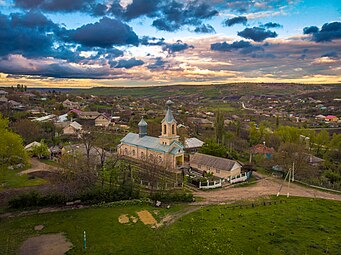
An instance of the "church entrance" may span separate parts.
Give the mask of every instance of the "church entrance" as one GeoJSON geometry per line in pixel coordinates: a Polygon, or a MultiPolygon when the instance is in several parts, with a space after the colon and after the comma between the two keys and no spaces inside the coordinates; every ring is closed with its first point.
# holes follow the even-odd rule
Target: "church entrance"
{"type": "Polygon", "coordinates": [[[183,161],[183,156],[177,156],[176,159],[176,166],[182,166],[184,162],[183,161]]]}

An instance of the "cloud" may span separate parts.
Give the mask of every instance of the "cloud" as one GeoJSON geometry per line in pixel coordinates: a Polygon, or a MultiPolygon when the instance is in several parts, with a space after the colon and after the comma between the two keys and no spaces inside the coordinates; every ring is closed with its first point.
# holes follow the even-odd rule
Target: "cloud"
{"type": "Polygon", "coordinates": [[[337,58],[339,57],[336,51],[331,51],[333,52],[329,52],[322,55],[321,57],[337,58]]]}
{"type": "Polygon", "coordinates": [[[45,33],[51,31],[56,27],[53,22],[45,18],[42,14],[30,12],[26,14],[13,14],[10,16],[0,14],[0,56],[11,54],[22,54],[26,56],[48,56],[52,53],[53,39],[45,33]]]}
{"type": "Polygon", "coordinates": [[[254,27],[252,28],[246,28],[242,31],[238,32],[238,35],[244,38],[248,39],[252,39],[252,40],[257,42],[261,42],[268,38],[274,38],[278,36],[279,35],[275,32],[258,27],[254,27]]]}
{"type": "Polygon", "coordinates": [[[185,25],[193,26],[197,26],[201,25],[203,20],[209,19],[217,15],[218,15],[218,11],[208,4],[197,1],[192,1],[185,4],[185,3],[174,1],[170,2],[166,0],[160,8],[159,12],[154,15],[158,18],[153,21],[152,25],[159,30],[165,30],[163,31],[173,32],[179,29],[185,25]]]}
{"type": "Polygon", "coordinates": [[[312,40],[316,42],[327,42],[332,41],[336,39],[341,39],[341,22],[331,22],[333,23],[328,23],[324,24],[320,30],[312,33],[312,40]]]}
{"type": "Polygon", "coordinates": [[[141,42],[139,43],[143,45],[154,46],[158,46],[166,44],[164,43],[165,39],[163,38],[159,38],[147,36],[143,36],[139,41],[141,42]]]}
{"type": "Polygon", "coordinates": [[[211,44],[211,50],[216,51],[227,51],[240,50],[239,52],[242,54],[247,54],[256,51],[261,51],[265,50],[261,47],[256,45],[254,45],[249,42],[241,40],[242,41],[236,41],[230,44],[226,42],[218,43],[211,44]]]}
{"type": "Polygon", "coordinates": [[[155,57],[155,62],[148,65],[147,68],[153,70],[163,70],[165,69],[165,65],[169,62],[163,60],[161,57],[157,57],[156,59],[155,57]]]}
{"type": "Polygon", "coordinates": [[[124,68],[129,69],[133,67],[143,65],[144,63],[144,61],[136,59],[137,58],[133,58],[126,60],[127,59],[123,59],[116,61],[109,61],[110,67],[119,68],[124,68]]]}
{"type": "Polygon", "coordinates": [[[82,11],[86,11],[90,10],[92,5],[96,3],[96,0],[14,0],[14,5],[17,7],[25,9],[38,9],[46,11],[55,12],[67,12],[82,11]]]}
{"type": "Polygon", "coordinates": [[[282,25],[278,23],[269,22],[267,23],[260,26],[260,27],[265,28],[269,28],[267,29],[272,28],[282,28],[282,25]]]}
{"type": "Polygon", "coordinates": [[[130,26],[121,22],[120,20],[103,17],[99,22],[87,24],[73,30],[68,30],[64,29],[60,34],[61,38],[66,41],[81,44],[85,46],[106,48],[111,47],[114,45],[138,45],[139,41],[138,37],[130,26]]]}
{"type": "Polygon", "coordinates": [[[305,27],[303,30],[303,34],[311,34],[315,33],[319,31],[319,28],[315,26],[311,26],[309,27],[305,27]]]}
{"type": "Polygon", "coordinates": [[[241,24],[246,25],[247,21],[247,17],[243,16],[237,16],[239,17],[235,17],[225,20],[223,23],[223,25],[228,26],[228,27],[232,26],[236,24],[241,24]]]}
{"type": "Polygon", "coordinates": [[[168,43],[167,43],[161,48],[165,51],[169,51],[167,52],[171,54],[175,52],[183,51],[190,48],[195,48],[191,45],[186,44],[188,43],[184,43],[180,40],[176,41],[178,42],[172,44],[168,43]]]}
{"type": "Polygon", "coordinates": [[[207,24],[203,24],[199,26],[194,29],[194,32],[199,33],[215,33],[215,30],[211,25],[207,24]]]}

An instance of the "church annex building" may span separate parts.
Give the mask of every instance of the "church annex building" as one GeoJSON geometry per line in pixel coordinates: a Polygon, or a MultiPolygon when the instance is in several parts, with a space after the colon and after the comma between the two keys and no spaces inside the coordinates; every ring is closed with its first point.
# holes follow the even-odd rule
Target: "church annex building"
{"type": "Polygon", "coordinates": [[[165,116],[161,123],[161,135],[157,137],[148,136],[147,131],[148,123],[142,118],[138,125],[139,129],[139,133],[128,133],[121,141],[121,143],[118,147],[118,154],[140,160],[146,161],[153,164],[159,164],[168,168],[172,168],[174,169],[184,164],[184,147],[179,141],[179,137],[177,134],[177,123],[172,113],[171,109],[172,101],[168,100],[166,103],[167,107],[167,111],[165,116]]]}

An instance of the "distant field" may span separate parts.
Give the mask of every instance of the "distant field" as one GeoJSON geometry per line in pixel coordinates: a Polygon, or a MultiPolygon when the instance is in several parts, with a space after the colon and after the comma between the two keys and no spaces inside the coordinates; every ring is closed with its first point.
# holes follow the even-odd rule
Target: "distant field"
{"type": "Polygon", "coordinates": [[[238,83],[236,84],[208,85],[195,86],[191,85],[156,86],[152,87],[143,87],[125,88],[119,87],[115,88],[99,87],[88,89],[79,89],[71,90],[70,93],[77,94],[120,96],[147,97],[162,98],[185,96],[193,97],[196,96],[201,96],[212,99],[217,98],[227,97],[235,95],[243,96],[244,95],[260,95],[264,94],[268,95],[272,94],[279,95],[286,95],[308,93],[321,95],[322,90],[325,96],[327,94],[332,97],[339,96],[341,92],[340,85],[313,85],[291,84],[277,84],[255,83],[238,83]]]}
{"type": "Polygon", "coordinates": [[[0,227],[2,233],[0,237],[0,254],[14,254],[22,241],[37,234],[33,229],[35,225],[42,224],[46,227],[41,233],[55,233],[64,232],[75,247],[67,254],[83,254],[82,249],[83,241],[82,237],[83,231],[87,231],[88,248],[86,254],[228,254],[341,254],[341,203],[336,201],[318,200],[299,198],[288,198],[281,197],[280,199],[287,202],[283,203],[273,200],[271,205],[264,206],[260,201],[254,208],[250,205],[245,207],[227,205],[207,206],[183,217],[172,225],[155,229],[143,224],[140,220],[136,223],[122,224],[118,222],[119,215],[126,214],[137,217],[137,211],[148,210],[158,221],[168,213],[180,213],[187,205],[172,206],[170,210],[154,208],[147,206],[132,206],[112,208],[95,208],[45,214],[1,220],[0,227]]]}

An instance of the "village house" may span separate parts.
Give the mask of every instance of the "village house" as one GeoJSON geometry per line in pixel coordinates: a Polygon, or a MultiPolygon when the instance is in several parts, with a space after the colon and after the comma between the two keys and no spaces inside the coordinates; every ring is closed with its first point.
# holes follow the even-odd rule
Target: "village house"
{"type": "Polygon", "coordinates": [[[184,143],[185,151],[188,153],[193,153],[197,152],[203,145],[205,143],[197,138],[186,138],[184,143]]]}
{"type": "Polygon", "coordinates": [[[205,128],[212,128],[214,127],[214,123],[213,122],[209,120],[204,118],[188,117],[187,121],[188,120],[191,123],[198,126],[198,127],[205,128]]]}
{"type": "Polygon", "coordinates": [[[263,144],[258,144],[252,147],[251,150],[251,154],[254,155],[262,155],[266,158],[270,159],[275,152],[274,148],[270,148],[265,145],[265,143],[263,144]]]}
{"type": "Polygon", "coordinates": [[[80,108],[80,106],[81,106],[79,102],[73,102],[68,99],[67,99],[62,103],[65,108],[71,109],[75,108],[77,108],[75,109],[80,108]]]}
{"type": "Polygon", "coordinates": [[[147,136],[147,127],[148,125],[144,119],[142,118],[138,125],[139,129],[139,133],[129,133],[122,139],[120,144],[118,147],[118,154],[124,156],[130,157],[142,161],[146,161],[152,164],[157,164],[162,165],[171,170],[183,165],[184,161],[184,146],[179,142],[179,138],[176,127],[177,123],[172,113],[171,109],[172,101],[168,100],[166,104],[167,106],[167,111],[165,116],[161,123],[161,135],[158,137],[147,136]]]}
{"type": "Polygon", "coordinates": [[[82,124],[81,126],[78,122],[74,121],[75,122],[72,122],[67,126],[63,128],[63,134],[66,135],[78,135],[82,130],[82,124]]]}
{"type": "Polygon", "coordinates": [[[98,115],[95,119],[95,126],[98,127],[108,127],[111,123],[111,117],[105,114],[102,114],[98,115]]]}
{"type": "Polygon", "coordinates": [[[236,161],[224,158],[209,155],[198,153],[196,153],[190,157],[190,167],[196,169],[201,172],[204,173],[204,172],[213,174],[213,175],[222,179],[228,180],[232,178],[241,174],[241,170],[242,166],[236,161]]]}
{"type": "Polygon", "coordinates": [[[332,122],[338,122],[339,118],[333,115],[328,115],[325,117],[325,121],[332,122]]]}

